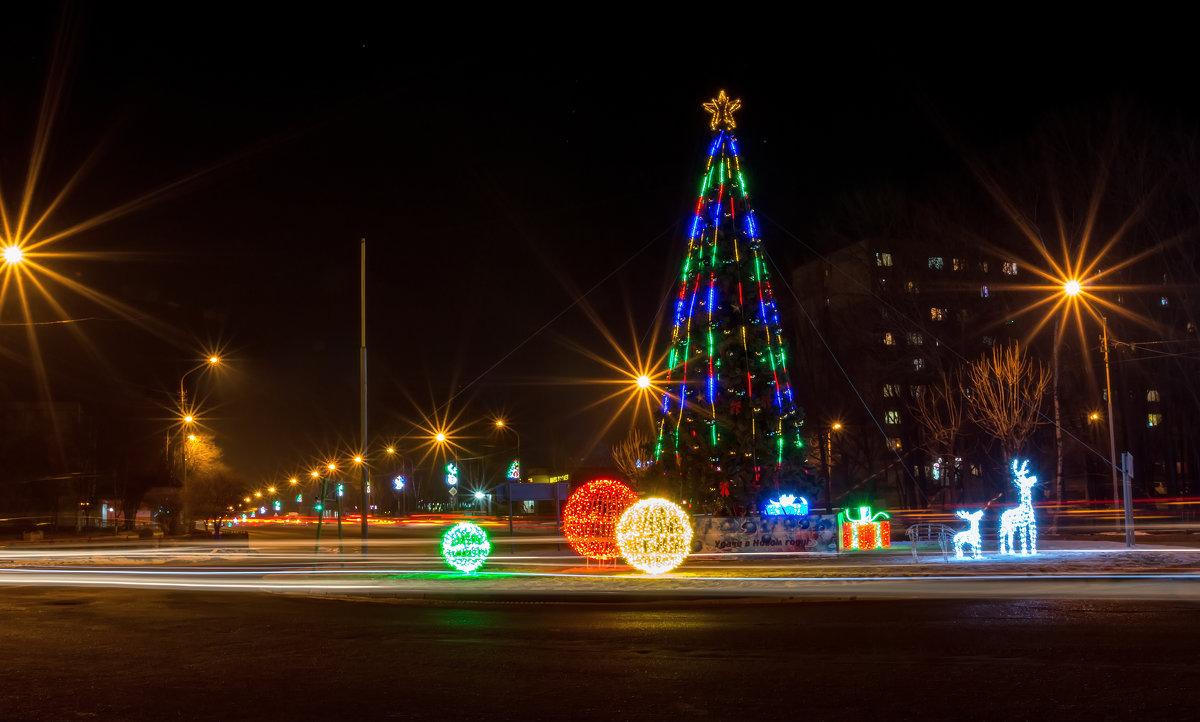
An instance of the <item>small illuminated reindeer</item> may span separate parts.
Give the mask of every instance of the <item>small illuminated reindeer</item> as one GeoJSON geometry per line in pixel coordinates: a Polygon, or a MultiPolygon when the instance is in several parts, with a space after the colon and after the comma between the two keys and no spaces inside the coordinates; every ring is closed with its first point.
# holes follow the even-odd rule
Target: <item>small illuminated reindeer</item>
{"type": "Polygon", "coordinates": [[[1013,483],[1020,489],[1020,506],[1002,512],[999,533],[999,554],[1017,554],[1013,538],[1015,532],[1021,542],[1021,555],[1036,554],[1037,531],[1030,490],[1037,482],[1037,477],[1027,477],[1028,460],[1023,461],[1018,469],[1018,460],[1013,460],[1012,465],[1014,476],[1013,483]]]}
{"type": "Polygon", "coordinates": [[[954,535],[953,540],[956,558],[960,560],[964,558],[963,546],[973,546],[973,559],[982,559],[981,548],[982,550],[981,535],[979,529],[979,522],[984,512],[983,510],[968,512],[964,510],[958,510],[955,515],[971,524],[968,529],[958,532],[954,535]]]}

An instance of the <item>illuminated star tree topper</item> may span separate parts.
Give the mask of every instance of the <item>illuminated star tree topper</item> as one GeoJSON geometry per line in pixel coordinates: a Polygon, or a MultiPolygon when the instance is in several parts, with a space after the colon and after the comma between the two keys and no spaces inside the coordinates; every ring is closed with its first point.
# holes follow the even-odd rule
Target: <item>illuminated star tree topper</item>
{"type": "Polygon", "coordinates": [[[732,114],[741,108],[741,103],[740,99],[731,100],[727,95],[724,90],[720,90],[717,97],[708,102],[703,104],[704,109],[708,111],[712,116],[709,127],[714,130],[722,129],[731,130],[737,126],[732,114]]]}

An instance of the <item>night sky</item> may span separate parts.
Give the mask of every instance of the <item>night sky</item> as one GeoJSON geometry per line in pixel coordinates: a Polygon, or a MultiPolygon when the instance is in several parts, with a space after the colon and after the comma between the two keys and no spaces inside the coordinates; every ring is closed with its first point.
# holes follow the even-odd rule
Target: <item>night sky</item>
{"type": "MultiPolygon", "coordinates": [[[[606,446],[628,429],[617,423],[602,444],[590,445],[618,403],[579,411],[607,390],[570,381],[614,375],[576,349],[619,358],[574,301],[598,284],[585,299],[627,351],[646,336],[677,271],[710,129],[701,104],[723,88],[745,105],[736,117],[747,179],[770,254],[783,269],[812,258],[813,233],[842,196],[886,185],[914,189],[962,171],[961,147],[984,156],[1001,152],[1055,113],[1099,111],[1116,100],[1168,116],[1196,113],[1183,65],[1144,52],[1118,62],[1110,53],[1029,53],[1033,39],[959,42],[952,48],[915,40],[811,29],[790,44],[698,57],[694,46],[645,33],[621,42],[566,38],[544,43],[532,26],[478,40],[442,25],[418,26],[399,16],[254,17],[195,6],[196,17],[148,17],[144,9],[97,6],[33,8],[0,30],[0,189],[11,213],[18,203],[52,62],[64,63],[61,98],[33,206],[41,210],[82,166],[87,170],[44,226],[47,233],[70,226],[150,193],[152,201],[45,249],[101,255],[43,259],[46,265],[130,306],[140,322],[59,289],[54,294],[87,337],[84,343],[65,326],[38,327],[54,396],[92,403],[126,397],[166,406],[202,349],[219,344],[228,358],[228,372],[198,380],[210,427],[235,467],[254,479],[287,475],[357,437],[359,238],[367,238],[371,425],[378,441],[412,432],[411,423],[461,391],[451,406],[462,422],[484,422],[499,412],[519,431],[527,466],[574,460],[607,461],[606,446]]],[[[37,400],[23,328],[0,327],[0,400],[37,400]]],[[[18,321],[19,311],[7,301],[0,321],[18,321]]],[[[488,437],[479,423],[468,433],[488,437]]]]}

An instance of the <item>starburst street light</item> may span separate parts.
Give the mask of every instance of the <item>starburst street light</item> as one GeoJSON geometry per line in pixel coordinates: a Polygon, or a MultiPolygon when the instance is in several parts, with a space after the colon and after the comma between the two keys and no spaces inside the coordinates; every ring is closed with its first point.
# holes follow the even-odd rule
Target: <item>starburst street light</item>
{"type": "Polygon", "coordinates": [[[15,244],[4,246],[3,253],[3,261],[4,265],[17,265],[23,263],[25,255],[23,249],[15,244]]]}

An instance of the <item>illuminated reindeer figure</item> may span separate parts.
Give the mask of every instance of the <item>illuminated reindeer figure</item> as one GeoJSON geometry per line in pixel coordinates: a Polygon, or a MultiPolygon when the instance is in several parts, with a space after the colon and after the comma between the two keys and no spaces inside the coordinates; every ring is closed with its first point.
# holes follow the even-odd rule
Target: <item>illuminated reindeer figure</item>
{"type": "Polygon", "coordinates": [[[1028,459],[1023,462],[1018,470],[1018,460],[1013,460],[1012,465],[1014,476],[1013,483],[1017,485],[1020,491],[1020,506],[1002,512],[999,533],[999,554],[1017,554],[1013,539],[1014,533],[1021,539],[1021,555],[1036,554],[1036,543],[1037,537],[1036,522],[1031,500],[1031,487],[1037,483],[1037,477],[1027,477],[1028,459]]]}
{"type": "Polygon", "coordinates": [[[982,550],[981,535],[979,529],[979,522],[984,512],[980,510],[973,512],[968,512],[964,510],[958,510],[955,515],[971,524],[968,529],[956,533],[953,538],[953,542],[956,558],[960,560],[964,558],[963,547],[968,545],[973,547],[972,559],[982,559],[981,548],[982,550]]]}

